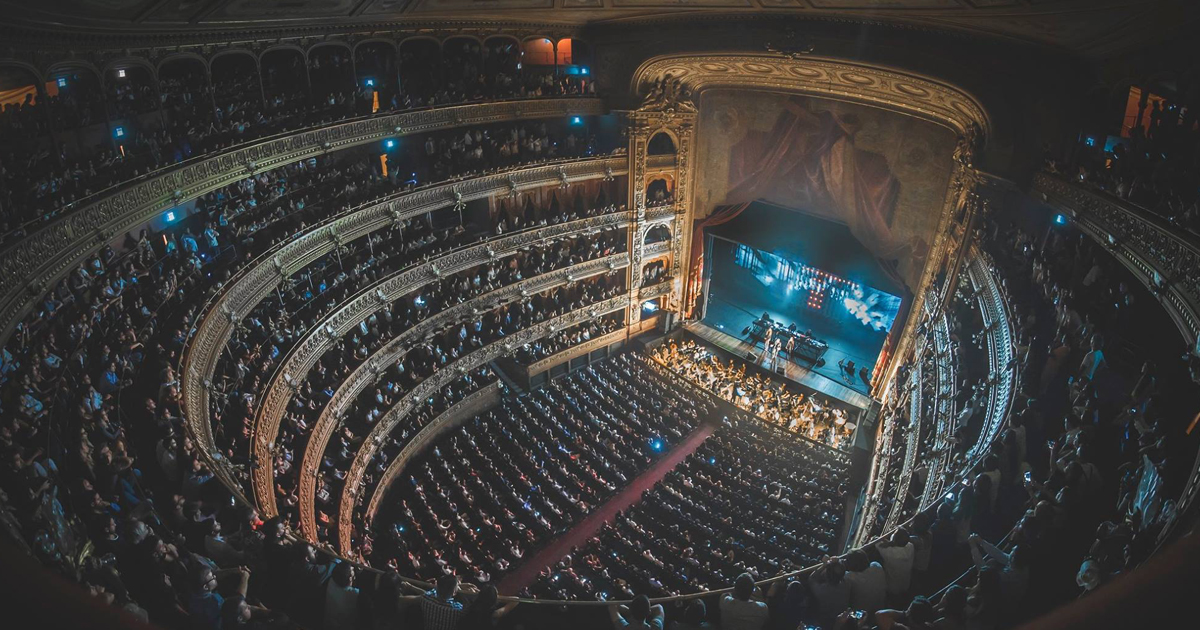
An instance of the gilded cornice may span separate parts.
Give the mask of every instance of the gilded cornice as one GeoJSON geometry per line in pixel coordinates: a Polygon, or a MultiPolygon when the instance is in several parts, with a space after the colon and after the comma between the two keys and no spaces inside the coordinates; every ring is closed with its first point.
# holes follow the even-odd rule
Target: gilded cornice
{"type": "Polygon", "coordinates": [[[698,105],[704,91],[710,89],[756,89],[808,95],[864,104],[914,116],[949,128],[959,135],[965,135],[976,124],[986,138],[991,128],[986,112],[975,97],[954,86],[920,74],[880,65],[807,55],[802,56],[756,53],[725,53],[706,55],[675,54],[656,57],[643,63],[634,74],[630,90],[639,94],[654,94],[657,86],[677,82],[676,93],[685,95],[680,101],[698,105]]]}
{"type": "MultiPolygon", "coordinates": [[[[409,217],[417,216],[452,204],[456,193],[466,200],[486,198],[508,192],[511,180],[523,187],[542,187],[558,182],[565,171],[570,180],[585,180],[605,177],[609,173],[624,172],[627,161],[624,157],[591,159],[533,167],[444,184],[414,192],[401,193],[388,199],[363,206],[326,221],[264,254],[230,281],[222,292],[207,304],[201,314],[198,327],[185,349],[181,371],[184,416],[193,435],[207,455],[217,452],[212,437],[208,388],[218,360],[236,325],[284,279],[331,251],[339,240],[344,244],[409,217]]],[[[240,488],[227,473],[221,477],[234,491],[240,488]]],[[[254,443],[259,444],[263,434],[256,432],[254,443]]],[[[223,473],[226,467],[217,464],[218,473],[223,473]]],[[[271,492],[266,495],[273,504],[274,498],[271,492]]]]}
{"type": "MultiPolygon", "coordinates": [[[[416,342],[445,327],[467,321],[478,313],[569,282],[626,268],[629,255],[622,253],[589,261],[526,279],[477,297],[439,312],[400,334],[374,353],[341,383],[313,426],[305,449],[299,474],[299,503],[301,510],[301,528],[305,535],[315,540],[316,526],[312,509],[316,492],[316,476],[327,445],[339,425],[346,410],[362,391],[379,380],[388,368],[402,359],[416,342]]],[[[268,408],[261,417],[260,435],[254,444],[255,456],[270,458],[273,441],[292,392],[286,385],[275,398],[263,404],[268,408]]],[[[256,497],[261,513],[274,516],[273,471],[263,471],[261,465],[254,475],[256,497]]],[[[332,342],[327,336],[320,352],[306,353],[301,376],[294,377],[294,382],[301,382],[311,367],[332,342]]],[[[487,252],[482,252],[482,260],[473,263],[464,259],[454,262],[455,272],[488,262],[487,252]]],[[[426,272],[420,283],[432,281],[432,274],[426,272]]],[[[362,319],[349,322],[344,328],[348,331],[362,319]]],[[[536,243],[534,239],[524,238],[522,245],[536,243]]],[[[406,292],[420,285],[412,285],[406,292]]]]}
{"type": "MultiPolygon", "coordinates": [[[[339,505],[337,550],[344,555],[350,553],[353,510],[358,504],[363,487],[362,480],[366,468],[374,457],[382,441],[417,404],[449,383],[479,366],[511,352],[520,346],[562,329],[595,319],[609,313],[627,308],[630,303],[628,296],[622,295],[571,312],[509,335],[502,341],[495,342],[468,354],[423,381],[407,396],[387,413],[373,428],[370,434],[360,447],[347,477],[339,505]]],[[[307,510],[302,504],[301,511],[302,518],[312,518],[311,504],[307,510]]],[[[390,478],[385,474],[378,485],[391,484],[399,469],[390,478]]]]}
{"type": "Polygon", "coordinates": [[[534,119],[578,114],[591,115],[604,113],[603,103],[597,99],[536,99],[444,107],[376,117],[311,129],[242,147],[168,171],[72,211],[33,232],[0,254],[0,329],[5,339],[46,290],[89,256],[120,235],[138,228],[168,209],[250,175],[325,153],[366,144],[383,138],[500,121],[534,119]]]}

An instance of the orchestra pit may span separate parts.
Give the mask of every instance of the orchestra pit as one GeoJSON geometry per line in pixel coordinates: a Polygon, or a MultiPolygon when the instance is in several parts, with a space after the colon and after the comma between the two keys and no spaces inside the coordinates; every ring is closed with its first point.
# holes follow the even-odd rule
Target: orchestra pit
{"type": "Polygon", "coordinates": [[[5,628],[404,630],[1075,630],[1194,627],[1189,604],[1200,578],[1200,54],[1200,4],[1185,0],[0,0],[0,540],[5,628]]]}

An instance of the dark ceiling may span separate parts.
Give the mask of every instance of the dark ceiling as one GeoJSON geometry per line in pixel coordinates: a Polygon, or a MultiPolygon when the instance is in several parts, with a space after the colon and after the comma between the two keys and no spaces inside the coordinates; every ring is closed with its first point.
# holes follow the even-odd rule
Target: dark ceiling
{"type": "Polygon", "coordinates": [[[1199,3],[1195,0],[36,0],[0,0],[1,22],[8,21],[113,29],[250,28],[314,23],[335,25],[427,23],[445,19],[478,22],[524,22],[581,25],[669,19],[684,16],[714,17],[726,14],[789,14],[811,18],[891,22],[995,36],[1060,47],[1086,56],[1103,57],[1142,47],[1169,36],[1191,23],[1199,3]]]}

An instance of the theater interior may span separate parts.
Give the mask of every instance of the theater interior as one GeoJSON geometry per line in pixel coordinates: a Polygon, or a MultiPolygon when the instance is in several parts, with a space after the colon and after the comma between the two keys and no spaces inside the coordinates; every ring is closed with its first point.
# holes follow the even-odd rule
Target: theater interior
{"type": "Polygon", "coordinates": [[[968,630],[1193,627],[1190,599],[1200,581],[1200,30],[1200,5],[1190,0],[27,0],[0,0],[0,542],[6,627],[506,630],[968,630]]]}

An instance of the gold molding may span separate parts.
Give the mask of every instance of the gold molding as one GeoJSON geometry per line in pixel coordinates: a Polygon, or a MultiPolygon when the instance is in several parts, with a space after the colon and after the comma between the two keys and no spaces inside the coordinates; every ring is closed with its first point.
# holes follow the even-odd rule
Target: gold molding
{"type": "Polygon", "coordinates": [[[748,53],[721,53],[708,55],[671,54],[652,58],[643,63],[634,74],[631,84],[632,92],[650,94],[650,98],[676,102],[676,111],[694,111],[704,90],[720,88],[766,90],[814,96],[862,104],[914,116],[949,128],[960,136],[980,133],[986,138],[990,131],[990,122],[985,110],[976,98],[964,90],[924,75],[886,66],[817,56],[792,57],[780,54],[748,53]],[[658,86],[673,84],[678,87],[665,90],[658,86]],[[978,132],[971,132],[972,125],[978,126],[978,132]]]}

